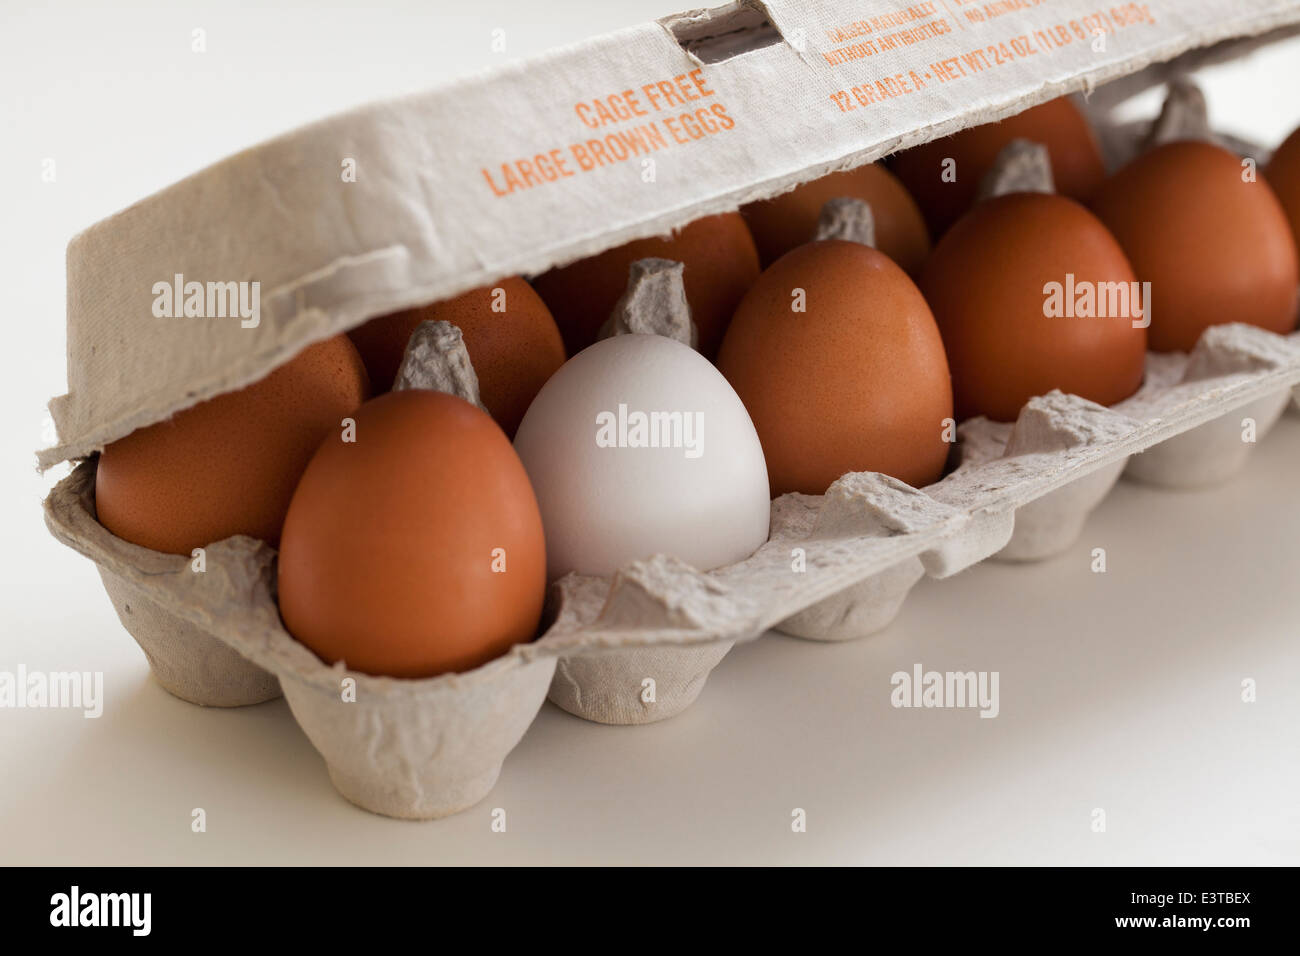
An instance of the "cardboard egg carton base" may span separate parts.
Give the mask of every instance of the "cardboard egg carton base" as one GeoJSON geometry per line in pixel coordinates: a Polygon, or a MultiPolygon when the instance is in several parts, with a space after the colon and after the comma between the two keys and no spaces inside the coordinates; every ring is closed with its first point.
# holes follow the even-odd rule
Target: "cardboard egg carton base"
{"type": "MultiPolygon", "coordinates": [[[[799,184],[1072,92],[1130,92],[1164,80],[1190,58],[1225,55],[1300,24],[1300,5],[1286,0],[1238,0],[1229,14],[1210,0],[1165,0],[1100,10],[1088,0],[1055,0],[977,24],[946,8],[934,12],[954,29],[865,58],[839,56],[844,26],[898,11],[894,0],[772,0],[665,18],[417,95],[360,107],[238,153],[87,229],[68,248],[69,392],[51,403],[59,444],[37,453],[41,467],[82,460],[46,499],[46,521],[55,536],[95,561],[123,624],[142,646],[159,681],[178,697],[213,706],[251,705],[282,691],[340,791],[359,806],[397,817],[439,817],[480,800],[546,697],[581,717],[615,723],[648,723],[686,708],[729,647],[775,626],[820,641],[857,637],[885,626],[922,574],[943,578],[993,554],[1024,561],[1064,548],[1120,470],[1165,484],[1212,481],[1242,464],[1238,409],[1255,412],[1262,436],[1270,411],[1300,379],[1295,343],[1254,330],[1212,329],[1190,358],[1154,357],[1144,392],[1109,411],[1059,393],[1031,401],[1014,426],[967,422],[956,472],[922,492],[875,473],[846,474],[822,497],[787,495],[774,502],[771,540],[745,562],[704,574],[663,556],[631,564],[611,581],[569,576],[553,589],[554,622],[543,636],[470,673],[418,680],[376,678],[325,665],[284,631],[274,601],[274,551],[248,538],[232,538],[206,548],[206,569],[120,541],[94,520],[94,456],[105,444],[199,402],[260,379],[311,344],[379,315],[449,297],[509,275],[528,275],[787,190],[799,184]],[[656,187],[645,188],[640,161],[593,168],[503,196],[488,175],[518,157],[556,153],[591,136],[574,105],[615,90],[659,88],[696,75],[733,127],[658,153],[656,187]],[[264,290],[254,322],[158,315],[154,289],[171,278],[202,283],[249,281],[264,290]],[[949,79],[871,99],[880,77],[930,74],[935,66],[949,79]],[[987,70],[955,66],[1008,50],[1022,33],[1039,52],[987,70]],[[1068,26],[1106,32],[1106,44],[1070,39],[1068,26]],[[463,123],[466,115],[498,117],[494,123],[463,123]],[[357,701],[343,700],[349,678],[357,701]]],[[[654,109],[643,124],[661,134],[679,110],[654,109]]]]}
{"type": "Polygon", "coordinates": [[[522,736],[542,704],[554,669],[554,657],[535,653],[506,655],[468,674],[413,681],[378,678],[327,665],[283,631],[274,597],[274,550],[260,541],[238,535],[206,548],[206,569],[196,574],[188,558],[155,553],[115,538],[95,520],[93,501],[95,461],[87,461],[57,485],[45,503],[47,523],[56,537],[96,562],[124,625],[145,651],[155,676],[172,694],[197,703],[228,707],[256,703],[284,694],[297,722],[324,758],[333,784],[349,801],[377,813],[404,818],[432,818],[456,812],[478,802],[493,786],[504,758],[522,736]],[[354,681],[355,703],[344,701],[347,677],[354,681]]]}
{"type": "Polygon", "coordinates": [[[943,579],[995,553],[1023,561],[1059,551],[1076,539],[1084,520],[1125,468],[1142,480],[1179,488],[1221,480],[1241,467],[1253,446],[1242,440],[1242,417],[1255,417],[1258,438],[1277,420],[1300,376],[1300,333],[1286,338],[1250,326],[1228,325],[1207,330],[1192,355],[1149,355],[1146,383],[1134,397],[1110,409],[1057,391],[1028,402],[1014,426],[973,419],[961,425],[961,463],[947,478],[921,491],[879,473],[847,473],[822,496],[788,494],[774,501],[769,541],[747,560],[705,574],[664,555],[632,563],[610,580],[569,574],[553,588],[552,623],[543,636],[471,672],[416,680],[376,677],[325,664],[284,630],[275,601],[275,550],[242,535],[209,546],[201,573],[187,557],[161,554],[120,540],[97,522],[94,507],[95,458],[82,463],[52,491],[45,504],[47,526],[58,539],[95,561],[123,624],[140,644],[162,686],[183,699],[215,706],[250,705],[284,693],[296,720],[326,761],[331,779],[344,797],[365,808],[395,817],[430,818],[458,811],[483,798],[548,694],[559,706],[584,718],[609,723],[643,723],[677,714],[698,696],[709,673],[735,642],[753,639],[771,627],[814,640],[844,640],[876,631],[891,621],[911,587],[924,574],[943,579]]]}
{"type": "MultiPolygon", "coordinates": [[[[1300,332],[1285,337],[1254,327],[1234,324],[1207,329],[1192,353],[1148,353],[1144,384],[1134,396],[1109,408],[1058,392],[1030,400],[1014,424],[975,418],[961,424],[958,468],[924,492],[939,501],[964,504],[972,519],[984,514],[987,526],[997,526],[996,514],[1005,512],[1007,498],[1021,499],[1000,543],[988,549],[988,555],[1003,561],[1034,561],[1067,550],[1080,536],[1087,517],[1121,477],[1165,488],[1194,488],[1217,484],[1236,474],[1285,409],[1300,371],[1300,332]],[[1253,441],[1247,441],[1246,419],[1253,420],[1253,441]]],[[[793,636],[826,641],[853,639],[881,630],[894,619],[911,587],[927,572],[942,578],[954,569],[936,573],[923,563],[902,563],[780,623],[776,629],[793,636]]]]}

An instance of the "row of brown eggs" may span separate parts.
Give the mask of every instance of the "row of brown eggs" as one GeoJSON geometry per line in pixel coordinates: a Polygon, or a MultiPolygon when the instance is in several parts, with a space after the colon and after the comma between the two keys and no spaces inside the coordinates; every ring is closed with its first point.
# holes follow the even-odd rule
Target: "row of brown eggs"
{"type": "Polygon", "coordinates": [[[1240,158],[1203,142],[1157,146],[1107,180],[1091,130],[1068,99],[895,156],[890,170],[878,164],[836,173],[735,213],[702,218],[668,237],[639,240],[525,281],[514,277],[440,303],[380,318],[312,347],[253,386],[212,399],[108,445],[99,462],[96,497],[99,519],[114,534],[145,547],[180,554],[240,532],[280,545],[280,602],[287,628],[324,657],[373,673],[413,676],[470,668],[536,633],[547,576],[544,533],[532,486],[509,441],[540,388],[570,356],[589,346],[625,288],[631,263],[650,257],[679,260],[702,354],[715,360],[752,419],[766,460],[770,493],[821,493],[845,471],[878,470],[920,487],[940,478],[949,448],[942,423],[955,415],[1012,419],[1028,397],[1057,387],[1109,405],[1138,389],[1145,350],[1188,349],[1207,325],[1240,320],[1285,333],[1294,327],[1298,268],[1291,228],[1300,227],[1300,130],[1278,150],[1264,182],[1243,177],[1240,158]],[[388,390],[412,329],[432,318],[461,328],[490,417],[457,397],[388,390]],[[1150,332],[1125,316],[1085,319],[1045,318],[1044,287],[1069,275],[1093,283],[1151,282],[1154,305],[1150,332]],[[1006,144],[1019,137],[1046,145],[1059,195],[1021,192],[975,203],[976,185],[1006,144]],[[877,249],[840,238],[809,242],[826,200],[846,196],[864,200],[875,215],[877,249]],[[314,556],[345,550],[353,554],[346,583],[321,572],[314,556]],[[309,634],[396,634],[376,650],[309,634]],[[354,454],[336,437],[345,416],[365,438],[366,455],[354,454]],[[510,573],[494,573],[483,554],[509,554],[510,573]],[[361,604],[331,597],[345,591],[373,596],[361,604]],[[437,621],[438,646],[429,646],[429,620],[437,621]]]}

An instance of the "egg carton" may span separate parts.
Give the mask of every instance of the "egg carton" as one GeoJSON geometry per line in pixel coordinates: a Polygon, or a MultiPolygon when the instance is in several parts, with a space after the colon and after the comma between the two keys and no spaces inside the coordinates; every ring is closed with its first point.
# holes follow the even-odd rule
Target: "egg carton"
{"type": "Polygon", "coordinates": [[[764,0],[668,17],[416,96],[360,107],[235,154],[75,236],[68,249],[68,393],[50,403],[59,441],[37,454],[41,466],[80,462],[45,500],[46,522],[55,537],[94,561],[123,625],[141,645],[159,682],[178,697],[215,707],[253,704],[283,693],[341,793],[360,806],[394,816],[428,819],[481,800],[546,697],[581,717],[632,724],[673,715],[689,705],[730,646],[775,628],[824,641],[859,636],[886,625],[920,576],[946,577],[994,554],[1024,560],[1064,547],[1125,463],[1142,478],[1172,484],[1225,474],[1245,459],[1235,409],[1255,414],[1259,435],[1300,375],[1296,340],[1229,326],[1208,331],[1190,358],[1152,356],[1144,391],[1112,410],[1057,393],[1030,401],[1014,426],[964,422],[959,467],[924,491],[871,472],[845,475],[820,497],[786,495],[773,502],[770,540],[746,561],[704,574],[666,556],[633,563],[609,580],[568,576],[552,588],[545,634],[472,671],[418,680],[373,677],[324,664],[284,631],[275,604],[274,550],[239,536],[208,546],[201,574],[183,557],[152,552],[115,538],[94,517],[95,454],[110,442],[204,400],[258,380],[311,344],[390,312],[446,298],[514,273],[528,275],[790,189],[795,185],[1071,92],[1086,91],[1212,44],[1288,31],[1300,22],[1300,5],[1280,0],[1239,0],[1228,19],[1212,0],[1149,0],[1144,21],[1106,19],[1089,0],[1059,0],[897,50],[898,67],[923,70],[978,43],[1011,42],[1006,33],[1101,17],[1108,44],[1071,43],[1010,70],[988,70],[854,112],[825,93],[875,78],[875,59],[835,65],[821,55],[829,27],[894,9],[888,0],[764,0]],[[649,78],[688,91],[695,76],[737,122],[732,130],[659,155],[656,188],[643,188],[643,163],[596,169],[502,197],[483,185],[493,163],[587,135],[574,122],[573,90],[622,90],[649,78]],[[256,281],[263,290],[258,319],[245,322],[150,317],[154,284],[175,276],[202,282],[256,281]],[[498,116],[500,122],[463,124],[464,115],[498,116]]]}
{"type": "Polygon", "coordinates": [[[44,509],[54,537],[95,561],[123,625],[139,642],[160,682],[179,697],[214,705],[252,704],[284,693],[296,720],[326,761],[331,781],[346,798],[377,813],[410,818],[438,817],[470,806],[489,792],[509,751],[517,744],[549,693],[570,711],[610,722],[637,722],[678,712],[697,697],[709,673],[735,642],[752,640],[771,627],[816,640],[852,639],[887,625],[922,574],[944,579],[999,551],[1014,559],[1034,558],[1067,546],[1126,465],[1142,480],[1175,487],[1220,480],[1243,465],[1252,445],[1242,441],[1241,417],[1254,416],[1258,438],[1276,421],[1300,377],[1300,334],[1286,338],[1244,325],[1208,329],[1191,355],[1152,355],[1142,391],[1112,409],[1057,391],[1028,402],[1014,426],[973,419],[961,427],[961,463],[948,477],[922,491],[879,473],[847,473],[822,496],[787,494],[774,501],[770,538],[752,557],[706,574],[664,555],[632,563],[610,580],[569,574],[552,590],[551,623],[542,637],[469,672],[416,680],[375,677],[324,664],[284,630],[275,602],[274,549],[242,535],[209,546],[201,573],[183,556],[165,555],[119,540],[100,525],[94,514],[94,459],[82,463],[51,492],[44,509]]]}
{"type": "Polygon", "coordinates": [[[777,194],[833,171],[855,167],[964,128],[1000,119],[1056,97],[1124,81],[1126,91],[1163,80],[1174,63],[1287,35],[1300,24],[1300,5],[1290,0],[1236,0],[1228,17],[1217,0],[1154,0],[1099,12],[1093,0],[1056,0],[891,49],[888,56],[841,59],[841,27],[896,13],[895,0],[747,0],[663,18],[401,99],[364,105],[241,151],[142,200],[74,236],[67,249],[68,391],[49,405],[59,439],[37,453],[41,467],[84,458],[119,438],[211,397],[253,383],[312,344],[381,315],[453,297],[511,275],[530,275],[777,194]],[[638,93],[639,124],[670,145],[595,164],[577,90],[638,93]],[[176,282],[258,284],[259,315],[227,320],[156,315],[156,287],[176,282]],[[732,126],[681,141],[681,103],[719,108],[732,126]],[[867,102],[883,63],[929,81],[903,94],[867,102]],[[1036,30],[1051,49],[1008,65],[1000,59],[1036,30]],[[528,181],[503,193],[504,166],[516,180],[525,161],[528,181]],[[959,67],[994,58],[999,68],[959,67]],[[471,114],[495,121],[464,123],[471,114]]]}
{"type": "MultiPolygon", "coordinates": [[[[47,525],[56,538],[95,562],[120,620],[145,652],[155,676],[172,694],[213,707],[253,704],[284,695],[296,721],[324,759],[333,785],[350,801],[374,812],[401,818],[432,818],[454,813],[481,800],[493,786],[506,755],[518,743],[545,700],[559,657],[590,646],[633,647],[680,643],[683,655],[721,656],[714,636],[731,607],[718,587],[706,582],[694,596],[680,587],[694,573],[664,558],[639,563],[623,571],[612,585],[599,579],[569,580],[554,592],[551,609],[554,621],[545,635],[469,672],[416,680],[377,677],[326,664],[284,630],[275,600],[275,551],[262,541],[239,535],[206,547],[202,572],[196,572],[188,557],[160,554],[116,538],[97,521],[94,508],[95,459],[85,461],[55,487],[44,504],[47,525]],[[648,610],[658,608],[664,628],[628,627],[629,621],[646,622],[648,610]],[[601,625],[589,634],[583,626],[598,619],[601,625]]],[[[671,688],[692,697],[698,688],[671,688]]]]}
{"type": "Polygon", "coordinates": [[[932,560],[900,564],[778,624],[779,631],[824,642],[858,638],[883,628],[895,617],[908,591],[924,573],[942,579],[987,556],[1008,561],[1036,561],[1066,550],[1078,539],[1087,517],[1124,474],[1137,481],[1168,488],[1200,487],[1224,481],[1242,468],[1252,450],[1278,420],[1300,375],[1300,333],[1284,337],[1248,325],[1226,325],[1206,330],[1193,353],[1148,353],[1145,382],[1137,394],[1109,408],[1058,391],[1029,401],[1013,425],[975,417],[959,426],[959,464],[951,474],[923,491],[932,500],[961,509],[968,516],[971,560],[937,564],[932,560]]]}

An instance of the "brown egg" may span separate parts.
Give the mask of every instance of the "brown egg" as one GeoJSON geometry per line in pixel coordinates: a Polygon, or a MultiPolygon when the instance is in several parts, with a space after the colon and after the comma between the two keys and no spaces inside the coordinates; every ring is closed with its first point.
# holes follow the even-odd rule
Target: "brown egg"
{"type": "Polygon", "coordinates": [[[1097,141],[1085,117],[1068,98],[1056,98],[1001,121],[970,128],[897,154],[890,166],[918,203],[934,237],[939,237],[974,203],[981,178],[991,169],[1001,149],[1017,138],[1043,144],[1049,153],[1057,193],[1086,202],[1103,182],[1105,171],[1097,141]],[[956,161],[948,182],[944,178],[945,160],[956,161]]]}
{"type": "Polygon", "coordinates": [[[741,210],[757,245],[762,264],[766,267],[790,250],[813,239],[823,206],[832,198],[846,197],[864,200],[871,207],[876,233],[876,246],[910,274],[915,274],[931,248],[926,226],[913,199],[895,176],[878,164],[868,164],[854,169],[830,174],[769,200],[749,204],[741,210]]]}
{"type": "Polygon", "coordinates": [[[348,333],[366,364],[375,393],[390,390],[411,334],[423,320],[444,320],[459,327],[478,378],[482,403],[511,437],[536,393],[565,360],[564,344],[548,308],[529,284],[520,277],[509,277],[449,300],[373,319],[348,333]]]}
{"type": "Polygon", "coordinates": [[[948,231],[927,262],[919,283],[942,334],[952,378],[956,413],[959,420],[980,414],[999,421],[1014,421],[1027,399],[1058,388],[1106,406],[1131,396],[1142,383],[1147,330],[1132,323],[1143,316],[1135,275],[1118,243],[1097,218],[1077,203],[1061,196],[1037,193],[1015,193],[980,202],[948,231]]]}
{"type": "Polygon", "coordinates": [[[538,276],[532,283],[552,312],[571,356],[592,343],[627,286],[630,263],[642,258],[655,257],[681,261],[685,266],[683,281],[699,336],[699,351],[710,359],[715,355],[735,307],[760,272],[758,254],[746,224],[737,212],[697,219],[669,238],[654,237],[635,241],[538,276]]]}
{"type": "Polygon", "coordinates": [[[276,544],[295,485],[319,443],[366,399],[368,386],[365,369],[352,343],[341,335],[313,345],[254,385],[212,398],[156,424],[144,427],[107,446],[100,456],[96,476],[96,505],[99,521],[120,538],[157,551],[188,555],[195,549],[240,533],[276,544]]]}
{"type": "Polygon", "coordinates": [[[719,353],[718,365],[748,409],[763,447],[773,496],[793,491],[819,495],[846,471],[878,471],[919,487],[939,479],[949,448],[943,437],[944,420],[953,414],[948,368],[938,330],[920,291],[891,258],[867,246],[844,240],[823,240],[796,248],[768,268],[741,302],[719,353]],[[802,289],[807,311],[795,311],[802,289]]]}
{"type": "Polygon", "coordinates": [[[513,644],[533,639],[540,618],[546,582],[545,551],[540,513],[528,478],[508,439],[487,414],[456,396],[418,389],[391,392],[368,402],[355,412],[355,443],[332,434],[321,444],[298,485],[284,525],[278,571],[280,611],[287,630],[329,664],[344,660],[349,668],[376,676],[421,677],[471,669],[504,653],[513,644]]]}
{"type": "Polygon", "coordinates": [[[1151,283],[1152,308],[1149,347],[1156,351],[1191,351],[1206,327],[1240,321],[1284,334],[1294,329],[1300,272],[1295,244],[1279,201],[1265,180],[1245,181],[1241,161],[1226,149],[1205,142],[1181,141],[1164,144],[1137,157],[1108,180],[1093,202],[1093,209],[1120,242],[1140,281],[1151,283]]]}
{"type": "Polygon", "coordinates": [[[1300,129],[1296,129],[1275,151],[1265,171],[1265,175],[1282,206],[1288,219],[1295,242],[1300,246],[1300,129]]]}

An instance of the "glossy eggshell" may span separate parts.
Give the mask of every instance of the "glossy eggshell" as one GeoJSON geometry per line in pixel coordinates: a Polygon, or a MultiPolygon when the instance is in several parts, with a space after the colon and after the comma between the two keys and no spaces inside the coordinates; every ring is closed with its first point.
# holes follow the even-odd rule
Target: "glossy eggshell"
{"type": "Polygon", "coordinates": [[[1282,206],[1290,225],[1294,241],[1300,246],[1300,129],[1296,129],[1275,151],[1265,171],[1266,178],[1282,206]]]}
{"type": "Polygon", "coordinates": [[[564,344],[548,308],[529,284],[520,277],[510,277],[441,302],[372,319],[349,334],[365,362],[375,392],[390,390],[412,332],[422,321],[446,321],[460,328],[478,380],[483,404],[508,435],[513,435],[532,398],[565,359],[564,344]],[[505,311],[493,311],[499,301],[505,311]]]}
{"type": "Polygon", "coordinates": [[[600,341],[573,357],[542,389],[521,424],[514,444],[536,490],[546,534],[550,577],[572,572],[609,576],[633,561],[663,553],[703,571],[743,560],[767,539],[770,505],[766,468],[758,437],[741,401],[717,369],[696,351],[674,340],[657,335],[627,334],[600,341]],[[658,447],[636,446],[633,413],[691,415],[692,431],[679,430],[680,442],[661,441],[658,447]],[[614,429],[602,432],[600,421],[617,419],[621,405],[626,408],[627,441],[614,429]]]}
{"type": "Polygon", "coordinates": [[[545,592],[545,548],[538,506],[525,472],[505,435],[486,413],[457,397],[427,390],[404,390],[375,398],[355,412],[355,443],[333,434],[321,444],[297,487],[286,518],[279,557],[278,586],[281,616],[288,631],[328,663],[343,661],[351,669],[374,675],[421,677],[471,669],[534,637],[545,592]]]}
{"type": "Polygon", "coordinates": [[[1147,330],[1132,323],[1142,318],[1140,304],[1117,298],[1104,309],[1125,314],[1103,318],[1045,314],[1045,287],[1056,282],[1064,296],[1068,274],[1074,275],[1074,289],[1108,289],[1101,283],[1122,283],[1127,295],[1133,291],[1134,273],[1118,243],[1101,222],[1077,202],[1055,195],[1022,192],[980,202],[948,231],[925,266],[920,284],[941,331],[952,377],[957,419],[980,415],[1012,422],[1028,399],[1057,388],[1107,406],[1130,396],[1142,384],[1147,330]]]}
{"type": "Polygon", "coordinates": [[[915,274],[931,249],[926,225],[915,202],[899,180],[882,166],[868,164],[854,169],[830,174],[799,186],[793,190],[768,200],[749,204],[741,210],[759,250],[760,259],[765,267],[792,249],[813,240],[823,206],[831,199],[845,197],[866,201],[871,208],[876,232],[875,245],[910,274],[915,274]]]}
{"type": "Polygon", "coordinates": [[[1300,272],[1295,242],[1278,199],[1263,178],[1245,181],[1241,159],[1221,147],[1204,142],[1184,141],[1164,144],[1137,157],[1108,180],[1093,202],[1093,209],[1120,242],[1140,281],[1151,283],[1152,312],[1148,346],[1155,351],[1190,351],[1207,327],[1239,321],[1283,334],[1294,329],[1300,272]]]}
{"type": "Polygon", "coordinates": [[[120,538],[157,551],[188,555],[195,549],[240,533],[276,544],[296,483],[323,437],[341,430],[341,422],[367,398],[367,375],[358,353],[344,335],[311,346],[260,381],[242,389],[214,397],[163,421],[140,429],[106,447],[99,458],[96,479],[96,507],[100,522],[120,538]]]}
{"type": "Polygon", "coordinates": [[[1049,152],[1056,193],[1086,202],[1103,182],[1105,169],[1095,135],[1081,111],[1067,98],[1056,98],[995,123],[980,125],[899,153],[891,160],[891,168],[915,198],[936,240],[974,203],[981,179],[993,166],[1000,151],[1014,139],[1025,139],[1044,145],[1049,152]],[[955,180],[946,182],[943,177],[946,159],[955,160],[955,180]]]}
{"type": "Polygon", "coordinates": [[[760,272],[758,254],[748,228],[739,213],[728,213],[698,219],[668,238],[654,237],[638,240],[537,276],[532,283],[555,317],[570,356],[594,342],[599,330],[626,289],[630,265],[638,259],[655,257],[681,261],[685,267],[683,277],[686,294],[699,335],[699,351],[707,357],[713,358],[735,307],[760,272]]]}
{"type": "Polygon", "coordinates": [[[882,253],[853,241],[831,240],[808,244],[791,251],[766,270],[739,306],[719,354],[718,365],[748,408],[764,449],[774,496],[791,491],[821,495],[839,476],[851,471],[878,471],[920,488],[940,478],[950,448],[943,435],[944,421],[952,415],[951,382],[939,332],[922,294],[897,264],[882,253]],[[792,311],[796,289],[806,294],[806,312],[792,311]]]}

